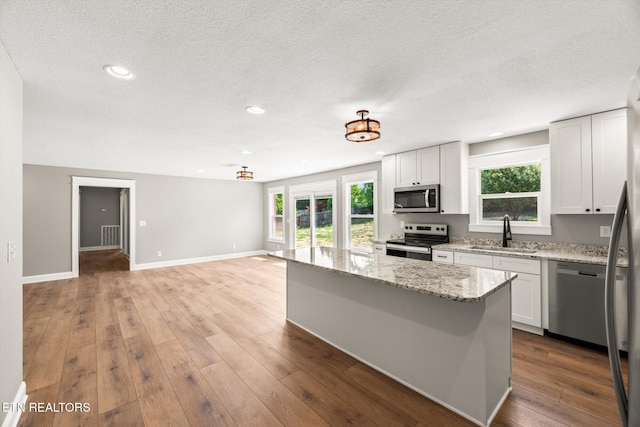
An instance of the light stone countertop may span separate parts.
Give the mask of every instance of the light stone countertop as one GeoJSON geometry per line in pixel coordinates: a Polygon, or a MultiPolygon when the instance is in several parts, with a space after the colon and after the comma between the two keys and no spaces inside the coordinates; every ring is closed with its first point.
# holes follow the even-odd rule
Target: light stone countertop
{"type": "MultiPolygon", "coordinates": [[[[608,247],[604,245],[592,245],[570,244],[509,241],[509,249],[502,249],[501,241],[486,239],[451,238],[451,243],[432,246],[433,250],[442,250],[512,257],[536,259],[545,259],[557,261],[584,263],[589,264],[606,265],[608,247]],[[482,246],[482,248],[474,248],[474,246],[482,246]],[[524,252],[517,252],[520,248],[524,252]]],[[[619,249],[618,267],[628,267],[628,261],[626,248],[619,249]]]]}
{"type": "Polygon", "coordinates": [[[268,254],[282,259],[344,274],[358,277],[396,287],[461,302],[479,302],[516,278],[518,274],[488,269],[450,265],[378,254],[356,252],[343,249],[317,247],[319,248],[279,251],[268,254]]]}

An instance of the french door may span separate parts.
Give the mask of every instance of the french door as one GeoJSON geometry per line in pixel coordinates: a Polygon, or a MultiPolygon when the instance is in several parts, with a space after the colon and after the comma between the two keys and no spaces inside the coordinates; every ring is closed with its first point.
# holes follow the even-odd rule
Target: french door
{"type": "Polygon", "coordinates": [[[293,249],[300,249],[314,247],[335,247],[334,207],[335,190],[326,191],[312,191],[296,194],[291,198],[293,199],[292,208],[295,214],[290,217],[295,219],[293,230],[294,239],[293,240],[293,249]]]}

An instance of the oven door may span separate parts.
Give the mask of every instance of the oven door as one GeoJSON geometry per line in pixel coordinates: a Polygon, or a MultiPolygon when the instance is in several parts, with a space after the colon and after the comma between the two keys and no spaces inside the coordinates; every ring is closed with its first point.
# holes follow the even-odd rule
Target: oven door
{"type": "Polygon", "coordinates": [[[431,247],[420,247],[408,246],[393,244],[386,244],[386,254],[392,256],[424,260],[428,261],[432,261],[431,247]]]}

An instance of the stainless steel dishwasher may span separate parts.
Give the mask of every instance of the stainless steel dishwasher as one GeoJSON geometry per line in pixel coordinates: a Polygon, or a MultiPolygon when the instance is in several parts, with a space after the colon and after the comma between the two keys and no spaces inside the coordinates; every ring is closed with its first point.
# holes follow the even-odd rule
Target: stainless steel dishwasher
{"type": "MultiPolygon", "coordinates": [[[[559,335],[599,345],[606,346],[604,295],[605,266],[590,264],[550,261],[549,266],[549,332],[559,335]]],[[[619,349],[628,350],[627,312],[626,305],[627,295],[626,268],[618,268],[616,272],[616,324],[619,349]]]]}

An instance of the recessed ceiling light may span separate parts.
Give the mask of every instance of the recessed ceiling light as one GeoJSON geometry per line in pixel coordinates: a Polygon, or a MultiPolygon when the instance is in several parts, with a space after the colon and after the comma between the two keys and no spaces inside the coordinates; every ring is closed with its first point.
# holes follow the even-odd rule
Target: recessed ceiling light
{"type": "Polygon", "coordinates": [[[243,150],[242,152],[241,150],[241,154],[246,154],[244,155],[252,154],[252,152],[247,150],[243,150]]]}
{"type": "Polygon", "coordinates": [[[134,75],[127,69],[123,67],[114,65],[105,65],[103,68],[108,74],[114,77],[127,80],[130,80],[134,78],[134,75]]]}
{"type": "Polygon", "coordinates": [[[206,172],[202,169],[199,169],[195,172],[199,173],[203,173],[206,172]]]}
{"type": "Polygon", "coordinates": [[[503,135],[503,132],[496,132],[489,134],[489,137],[495,137],[503,135]]]}
{"type": "Polygon", "coordinates": [[[263,114],[267,111],[266,110],[259,106],[248,106],[247,108],[246,106],[246,111],[252,114],[263,114]]]}
{"type": "Polygon", "coordinates": [[[302,161],[301,159],[301,163],[305,163],[309,161],[307,159],[303,159],[302,161]]]}
{"type": "Polygon", "coordinates": [[[383,151],[378,151],[374,153],[377,155],[383,155],[386,153],[383,151]]]}

